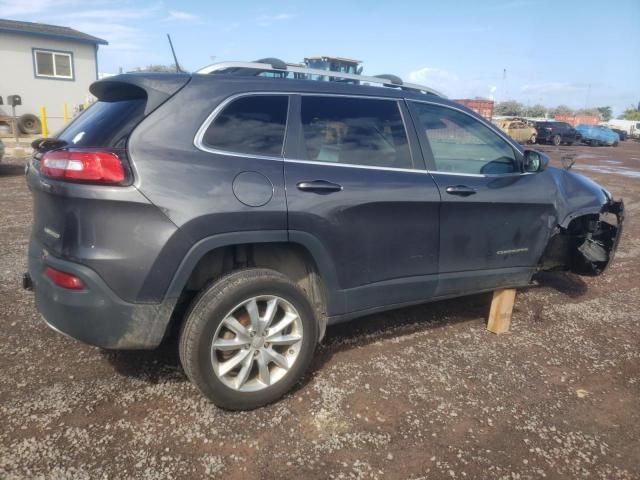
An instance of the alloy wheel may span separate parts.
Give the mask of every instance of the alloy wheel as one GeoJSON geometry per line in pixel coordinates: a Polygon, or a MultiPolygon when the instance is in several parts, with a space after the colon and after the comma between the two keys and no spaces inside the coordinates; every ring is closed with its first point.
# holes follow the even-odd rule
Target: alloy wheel
{"type": "Polygon", "coordinates": [[[247,299],[232,309],[224,318],[218,327],[211,343],[211,362],[215,374],[226,386],[238,391],[250,392],[264,389],[282,379],[297,360],[302,344],[303,332],[302,321],[296,309],[287,301],[280,297],[268,295],[264,295],[247,299]]]}

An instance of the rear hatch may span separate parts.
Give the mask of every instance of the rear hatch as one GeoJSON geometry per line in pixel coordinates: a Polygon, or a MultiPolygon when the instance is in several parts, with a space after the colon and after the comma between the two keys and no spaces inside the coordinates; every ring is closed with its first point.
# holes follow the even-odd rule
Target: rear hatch
{"type": "Polygon", "coordinates": [[[96,246],[101,243],[99,221],[100,215],[118,208],[121,202],[136,202],[141,195],[132,193],[135,174],[127,157],[127,141],[134,128],[148,115],[187,83],[191,76],[184,74],[126,74],[93,83],[89,91],[98,99],[54,137],[33,141],[34,154],[27,171],[27,180],[33,196],[33,217],[32,240],[44,247],[53,255],[75,259],[82,258],[81,250],[96,246]]]}

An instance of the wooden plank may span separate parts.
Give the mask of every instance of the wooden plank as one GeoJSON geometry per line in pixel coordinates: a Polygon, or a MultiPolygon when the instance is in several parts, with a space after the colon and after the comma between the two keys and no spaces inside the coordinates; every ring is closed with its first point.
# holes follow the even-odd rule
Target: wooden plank
{"type": "Polygon", "coordinates": [[[515,300],[516,290],[514,289],[499,289],[494,291],[494,292],[487,324],[487,328],[491,333],[499,334],[507,332],[510,327],[512,312],[515,300]]]}

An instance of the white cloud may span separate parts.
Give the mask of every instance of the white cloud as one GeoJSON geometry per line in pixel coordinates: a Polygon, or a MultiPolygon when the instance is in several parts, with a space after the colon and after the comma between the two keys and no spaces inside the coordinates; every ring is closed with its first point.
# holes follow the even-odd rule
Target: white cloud
{"type": "Polygon", "coordinates": [[[168,16],[163,21],[194,21],[199,19],[197,15],[182,11],[170,10],[168,16]]]}
{"type": "Polygon", "coordinates": [[[262,15],[256,18],[257,23],[261,26],[269,26],[274,23],[289,20],[294,18],[294,15],[287,13],[278,13],[280,14],[268,15],[262,15]]]}
{"type": "Polygon", "coordinates": [[[448,88],[453,83],[458,83],[460,78],[456,75],[443,69],[429,67],[425,67],[409,73],[408,77],[411,82],[425,84],[434,88],[443,87],[448,88]]]}
{"type": "Polygon", "coordinates": [[[441,92],[451,98],[472,98],[478,96],[488,98],[493,98],[496,91],[496,86],[480,80],[467,77],[462,78],[456,73],[443,69],[435,67],[425,67],[409,73],[406,77],[409,82],[415,83],[430,87],[441,92]]]}
{"type": "Polygon", "coordinates": [[[556,82],[542,82],[544,83],[528,84],[522,85],[521,91],[526,94],[540,95],[562,93],[573,93],[581,91],[584,91],[590,87],[586,84],[580,83],[556,82]]]}
{"type": "Polygon", "coordinates": [[[74,20],[86,20],[105,21],[109,23],[134,19],[144,18],[153,16],[159,9],[159,5],[155,5],[145,9],[125,8],[119,8],[80,10],[66,12],[63,14],[54,14],[49,18],[58,19],[64,22],[68,22],[74,20]]]}
{"type": "Polygon", "coordinates": [[[0,0],[0,13],[3,18],[21,17],[41,13],[47,11],[55,11],[63,7],[68,7],[80,3],[76,0],[31,0],[27,1],[19,0],[0,0]]]}

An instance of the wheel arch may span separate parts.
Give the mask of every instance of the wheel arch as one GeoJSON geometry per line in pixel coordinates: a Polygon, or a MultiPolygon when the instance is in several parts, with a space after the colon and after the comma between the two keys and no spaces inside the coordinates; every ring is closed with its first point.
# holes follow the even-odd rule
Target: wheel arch
{"type": "Polygon", "coordinates": [[[328,253],[319,240],[306,232],[268,231],[263,230],[227,233],[205,238],[196,243],[187,253],[175,273],[165,296],[165,300],[177,302],[176,310],[180,310],[180,305],[190,301],[194,293],[201,289],[205,284],[231,271],[247,267],[269,268],[284,274],[306,291],[319,314],[321,336],[323,335],[327,317],[343,311],[343,301],[337,283],[335,269],[328,253]]]}

